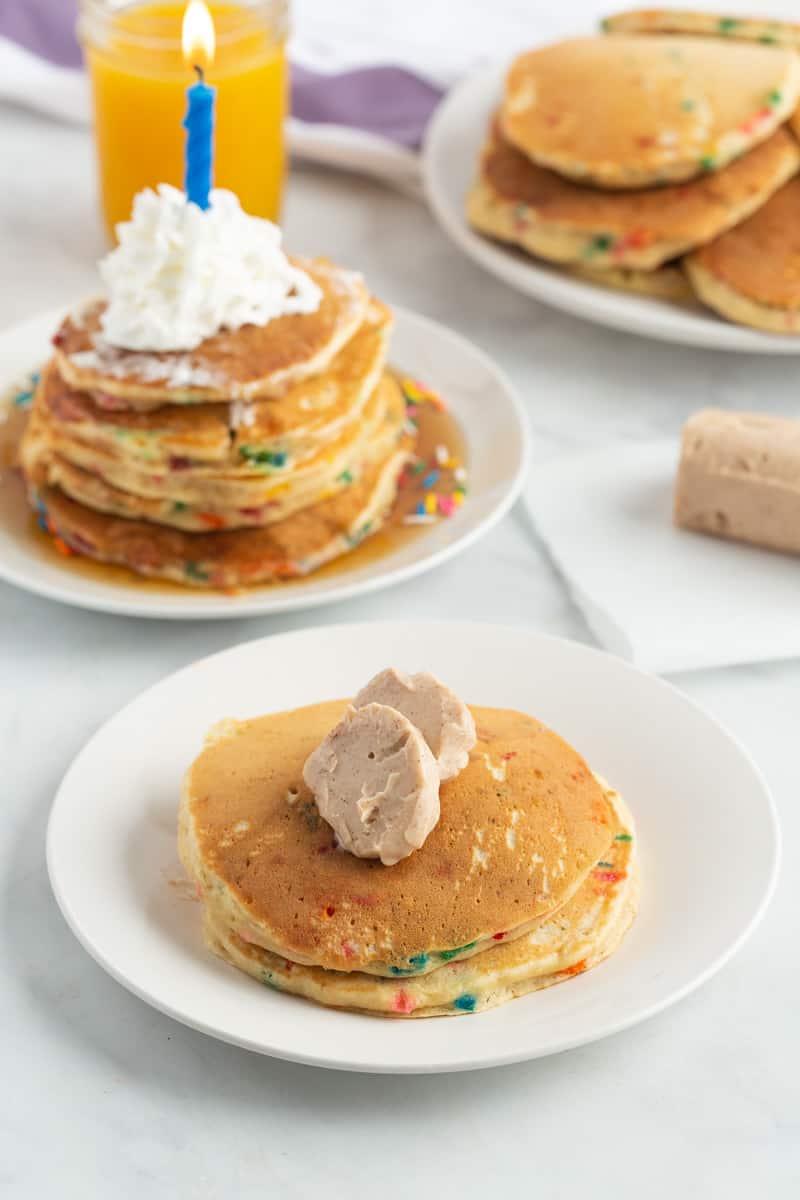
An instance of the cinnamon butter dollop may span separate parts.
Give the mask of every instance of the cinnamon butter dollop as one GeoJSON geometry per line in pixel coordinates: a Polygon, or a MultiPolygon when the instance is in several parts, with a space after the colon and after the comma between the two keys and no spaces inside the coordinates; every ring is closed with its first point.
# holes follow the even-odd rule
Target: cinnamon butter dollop
{"type": "Polygon", "coordinates": [[[440,818],[439,781],[454,777],[465,765],[476,740],[474,721],[466,705],[449,688],[427,672],[409,676],[391,667],[377,675],[360,691],[340,722],[306,760],[303,778],[314,794],[321,816],[331,825],[341,846],[358,857],[379,859],[384,865],[391,866],[421,847],[440,818]]]}

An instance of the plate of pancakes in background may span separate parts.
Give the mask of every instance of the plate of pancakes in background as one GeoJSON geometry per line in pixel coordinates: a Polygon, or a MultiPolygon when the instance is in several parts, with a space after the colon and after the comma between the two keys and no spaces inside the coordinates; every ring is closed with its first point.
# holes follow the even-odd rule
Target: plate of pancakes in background
{"type": "Polygon", "coordinates": [[[217,333],[189,352],[142,353],[110,347],[100,333],[104,300],[87,301],[66,313],[48,314],[1,334],[5,389],[0,411],[0,578],[39,594],[78,606],[140,616],[178,618],[234,617],[316,606],[404,580],[447,559],[490,528],[514,502],[524,475],[528,439],[523,412],[506,379],[490,360],[462,339],[423,317],[386,306],[369,292],[362,276],[319,258],[306,265],[324,296],[318,311],[217,333]]]}
{"type": "Polygon", "coordinates": [[[261,1053],[320,1066],[376,1072],[436,1072],[494,1066],[547,1055],[623,1030],[678,1001],[721,967],[754,929],[774,889],[779,857],[778,819],[767,786],[745,751],[715,721],[671,686],[595,649],[528,631],[478,624],[404,622],[316,628],[250,642],[197,662],[145,692],[100,728],[69,768],[54,802],[47,837],[48,870],[58,903],[78,940],[115,979],[157,1009],[206,1034],[261,1053]],[[433,672],[472,711],[473,737],[456,773],[441,774],[439,818],[423,843],[394,865],[348,853],[319,812],[302,765],[367,681],[392,662],[409,671],[433,672]]]}
{"type": "Polygon", "coordinates": [[[648,9],[607,18],[602,33],[523,51],[512,63],[488,68],[464,80],[443,101],[429,125],[424,154],[425,187],[433,211],[447,234],[475,261],[516,288],[559,309],[609,327],[672,342],[734,351],[786,354],[800,352],[800,144],[800,24],[648,9]]]}

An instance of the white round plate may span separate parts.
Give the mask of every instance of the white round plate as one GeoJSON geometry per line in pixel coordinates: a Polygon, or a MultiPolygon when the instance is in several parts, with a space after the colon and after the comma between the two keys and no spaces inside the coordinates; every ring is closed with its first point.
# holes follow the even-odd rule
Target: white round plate
{"type": "Polygon", "coordinates": [[[98,731],[73,763],[59,789],[49,823],[47,853],[51,883],[67,921],[83,945],[115,979],[162,1012],[215,1037],[265,1054],[321,1066],[374,1072],[436,1072],[502,1065],[556,1052],[617,1032],[665,1008],[710,977],[739,947],[761,917],[774,886],[779,854],[777,818],[766,784],[745,751],[718,724],[673,687],[597,650],[531,632],[478,624],[404,623],[331,626],[261,639],[199,661],[145,692],[98,731]],[[200,749],[204,731],[222,716],[244,717],[352,694],[375,672],[391,662],[410,670],[431,669],[473,703],[518,708],[535,714],[572,742],[625,797],[637,821],[642,877],[641,913],[622,945],[608,961],[570,981],[472,1017],[399,1021],[330,1010],[265,988],[208,953],[200,935],[200,908],[177,886],[176,815],[182,773],[200,749]]]}
{"type": "MultiPolygon", "coordinates": [[[[507,512],[520,491],[526,468],[528,437],[525,415],[507,379],[489,358],[444,326],[397,307],[389,357],[395,367],[425,382],[442,396],[459,424],[468,446],[469,499],[451,518],[439,521],[386,555],[349,566],[345,558],[334,576],[324,574],[229,595],[198,589],[143,589],[132,576],[131,584],[103,581],[74,572],[30,537],[30,514],[20,481],[18,502],[0,524],[0,578],[37,594],[79,607],[143,617],[185,619],[234,618],[310,608],[352,597],[411,578],[449,559],[483,535],[507,512]]],[[[64,314],[52,312],[0,333],[0,393],[14,386],[21,377],[38,368],[48,356],[51,336],[64,314]]]]}
{"type": "Polygon", "coordinates": [[[500,100],[505,68],[496,65],[470,76],[448,94],[437,109],[428,128],[423,155],[424,179],[429,202],[443,229],[467,255],[510,285],[556,308],[601,325],[665,341],[703,347],[750,353],[800,354],[800,338],[767,334],[726,323],[704,307],[684,307],[664,301],[614,291],[571,276],[514,248],[480,235],[470,228],[465,217],[465,200],[477,168],[479,155],[491,117],[500,100]]]}

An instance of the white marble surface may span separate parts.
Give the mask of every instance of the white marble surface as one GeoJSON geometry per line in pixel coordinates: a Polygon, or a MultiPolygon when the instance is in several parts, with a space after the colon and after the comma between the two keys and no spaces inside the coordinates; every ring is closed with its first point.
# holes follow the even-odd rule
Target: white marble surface
{"type": "MultiPolygon", "coordinates": [[[[145,686],[195,658],[238,641],[310,623],[408,615],[461,617],[532,626],[587,641],[588,633],[518,507],[491,537],[434,574],[375,596],[306,615],[215,624],[172,624],[119,619],[61,608],[0,584],[0,745],[4,818],[0,826],[0,934],[4,967],[0,1001],[0,1058],[4,1074],[0,1116],[0,1193],[79,1200],[258,1197],[454,1195],[467,1199],[487,1194],[571,1198],[794,1197],[800,1184],[797,913],[800,893],[794,862],[800,840],[796,746],[800,699],[800,663],[785,663],[682,676],[675,682],[727,724],[755,756],[775,790],[785,830],[786,869],[767,918],[747,946],[713,981],[674,1009],[626,1034],[549,1060],[467,1076],[420,1078],[357,1077],[278,1063],[214,1042],[152,1011],[105,976],[69,934],[49,891],[44,862],[44,829],[50,801],[65,767],[94,729],[145,686]]],[[[525,398],[535,433],[535,459],[575,449],[676,433],[688,412],[706,403],[799,412],[795,362],[730,357],[651,344],[575,322],[512,293],[458,256],[419,206],[374,184],[319,172],[294,174],[286,213],[290,245],[363,267],[379,294],[451,324],[501,361],[525,398]]],[[[9,109],[0,111],[0,263],[0,326],[91,289],[99,242],[86,135],[9,109]]]]}

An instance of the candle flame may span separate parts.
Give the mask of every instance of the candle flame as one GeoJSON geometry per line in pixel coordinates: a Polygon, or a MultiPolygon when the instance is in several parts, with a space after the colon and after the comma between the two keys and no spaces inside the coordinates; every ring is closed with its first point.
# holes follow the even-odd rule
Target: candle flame
{"type": "Polygon", "coordinates": [[[191,0],[185,10],[182,29],[182,39],[183,55],[186,62],[203,66],[213,62],[215,50],[215,37],[213,20],[207,5],[201,0],[191,0]]]}

